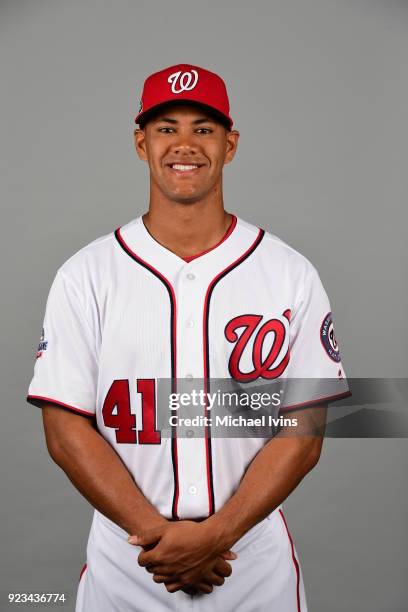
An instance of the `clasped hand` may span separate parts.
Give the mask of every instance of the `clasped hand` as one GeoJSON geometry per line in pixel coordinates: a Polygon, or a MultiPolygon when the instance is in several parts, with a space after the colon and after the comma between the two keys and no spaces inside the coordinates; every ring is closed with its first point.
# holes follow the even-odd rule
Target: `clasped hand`
{"type": "Polygon", "coordinates": [[[208,528],[205,521],[199,523],[192,521],[184,520],[176,522],[164,522],[158,526],[146,530],[128,538],[129,543],[141,546],[144,550],[139,554],[138,563],[153,575],[153,580],[157,583],[163,583],[168,592],[172,593],[181,590],[187,593],[192,594],[197,592],[208,593],[212,592],[214,586],[221,586],[232,573],[232,566],[226,561],[236,559],[236,554],[231,551],[220,550],[220,543],[214,534],[208,528]]]}

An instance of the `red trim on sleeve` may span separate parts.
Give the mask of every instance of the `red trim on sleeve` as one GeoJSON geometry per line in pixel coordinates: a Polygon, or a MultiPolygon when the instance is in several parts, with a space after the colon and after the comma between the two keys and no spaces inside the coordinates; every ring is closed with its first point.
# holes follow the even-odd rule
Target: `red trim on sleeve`
{"type": "Polygon", "coordinates": [[[49,397],[34,395],[27,395],[26,401],[33,404],[37,406],[39,402],[45,402],[49,403],[54,404],[59,407],[65,408],[77,413],[83,415],[93,418],[95,418],[95,414],[78,408],[67,404],[49,397]]]}

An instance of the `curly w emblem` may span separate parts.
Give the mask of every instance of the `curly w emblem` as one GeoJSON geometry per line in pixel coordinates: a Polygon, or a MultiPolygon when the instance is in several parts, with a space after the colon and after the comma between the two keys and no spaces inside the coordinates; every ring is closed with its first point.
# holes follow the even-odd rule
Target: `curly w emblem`
{"type": "Polygon", "coordinates": [[[228,341],[235,344],[229,360],[229,372],[234,379],[240,382],[249,382],[258,378],[271,379],[279,377],[285,370],[289,362],[289,325],[291,312],[288,308],[280,318],[270,319],[262,323],[263,315],[246,314],[238,316],[229,321],[224,330],[225,336],[228,341]],[[252,363],[252,369],[243,372],[242,365],[244,350],[246,354],[246,361],[248,361],[248,354],[250,351],[252,363]],[[241,334],[236,332],[242,328],[241,334]],[[268,334],[273,334],[272,338],[268,334]]]}

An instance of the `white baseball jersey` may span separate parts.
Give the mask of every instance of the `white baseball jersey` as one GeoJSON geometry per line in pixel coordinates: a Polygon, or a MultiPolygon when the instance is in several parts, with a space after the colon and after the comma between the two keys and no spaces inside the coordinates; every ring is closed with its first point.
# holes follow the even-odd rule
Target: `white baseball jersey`
{"type": "MultiPolygon", "coordinates": [[[[156,380],[161,379],[235,379],[242,383],[283,378],[325,378],[333,381],[328,400],[349,394],[334,334],[329,301],[314,266],[305,258],[275,236],[235,217],[223,240],[212,249],[185,260],[162,246],[150,235],[140,216],[116,231],[89,244],[66,261],[57,272],[48,297],[42,335],[27,400],[37,404],[47,401],[95,420],[100,434],[114,447],[146,498],[168,519],[203,519],[221,508],[235,492],[249,464],[268,439],[257,437],[212,437],[208,426],[201,438],[178,438],[176,426],[170,438],[162,436],[156,421],[156,380]]],[[[191,598],[183,593],[169,595],[162,585],[156,585],[146,571],[133,564],[134,547],[127,544],[124,532],[96,510],[88,548],[88,568],[84,576],[96,589],[97,581],[88,574],[104,564],[108,553],[97,548],[109,538],[118,543],[109,547],[111,556],[120,559],[132,558],[122,585],[124,591],[146,593],[147,588],[157,595],[154,606],[122,604],[117,610],[170,609],[191,598]]],[[[279,612],[306,611],[299,562],[278,509],[244,538],[238,548],[273,524],[276,540],[267,554],[273,566],[279,556],[279,570],[269,576],[264,593],[265,610],[280,592],[279,612]]],[[[211,595],[199,598],[201,609],[230,609],[218,599],[234,587],[235,571],[230,579],[211,595]]],[[[85,595],[83,578],[77,610],[103,610],[90,594],[85,595]]],[[[301,404],[313,404],[326,398],[315,394],[302,398],[301,404]]],[[[100,594],[110,598],[106,585],[99,584],[100,594]]]]}

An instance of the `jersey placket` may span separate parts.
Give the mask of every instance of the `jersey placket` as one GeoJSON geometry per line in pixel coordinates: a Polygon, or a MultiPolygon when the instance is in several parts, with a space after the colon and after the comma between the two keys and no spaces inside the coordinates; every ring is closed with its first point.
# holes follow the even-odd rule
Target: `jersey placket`
{"type": "MultiPolygon", "coordinates": [[[[202,318],[204,299],[207,285],[206,280],[200,272],[199,260],[185,265],[179,273],[176,284],[177,314],[177,360],[178,392],[189,393],[202,387],[201,382],[204,376],[203,357],[203,341],[202,318]]],[[[209,515],[209,496],[208,461],[204,428],[200,426],[188,428],[182,427],[183,437],[177,436],[177,454],[179,493],[176,511],[178,518],[199,518],[209,515]]],[[[199,406],[187,411],[189,416],[200,414],[205,415],[205,406],[199,406]]],[[[182,416],[183,410],[179,410],[179,416],[182,416]]]]}
{"type": "MultiPolygon", "coordinates": [[[[193,387],[206,392],[210,377],[217,376],[216,372],[210,372],[208,366],[208,318],[211,318],[210,299],[212,291],[218,282],[223,282],[223,276],[238,265],[256,248],[263,236],[262,230],[255,239],[253,235],[243,237],[236,231],[222,245],[185,265],[179,270],[175,280],[175,289],[177,305],[177,378],[183,389],[188,389],[187,380],[191,381],[193,387]]],[[[178,518],[204,518],[215,512],[215,505],[211,442],[211,426],[191,428],[192,438],[176,437],[178,488],[174,510],[178,518]]],[[[199,412],[204,416],[211,417],[211,413],[202,405],[199,412]]]]}

